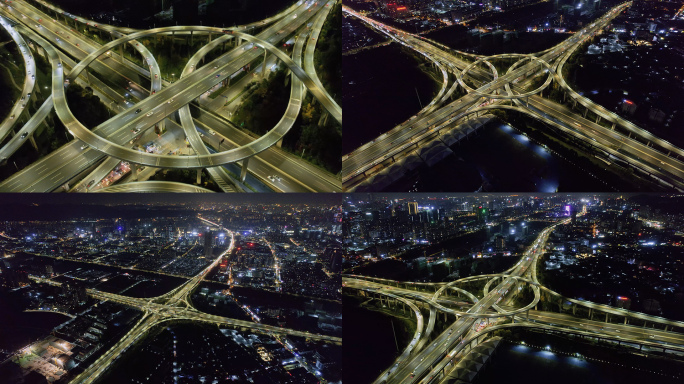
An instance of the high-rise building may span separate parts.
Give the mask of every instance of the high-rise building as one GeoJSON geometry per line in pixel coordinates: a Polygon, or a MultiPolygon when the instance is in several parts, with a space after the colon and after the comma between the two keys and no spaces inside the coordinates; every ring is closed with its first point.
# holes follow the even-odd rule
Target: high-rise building
{"type": "Polygon", "coordinates": [[[115,225],[115,233],[119,235],[120,236],[125,237],[127,232],[128,226],[125,220],[121,219],[117,219],[115,225]]]}
{"type": "Polygon", "coordinates": [[[506,241],[505,237],[501,235],[497,235],[495,238],[495,248],[497,253],[500,253],[505,251],[506,247],[506,241]]]}
{"type": "Polygon", "coordinates": [[[479,206],[475,207],[476,214],[477,216],[478,222],[484,223],[488,218],[488,216],[489,210],[483,206],[479,206]]]}
{"type": "Polygon", "coordinates": [[[322,260],[329,272],[337,273],[341,271],[343,250],[340,248],[326,248],[324,251],[322,260]]]}
{"type": "Polygon", "coordinates": [[[87,296],[86,287],[84,283],[78,280],[72,279],[67,281],[62,284],[62,301],[67,305],[74,307],[78,306],[80,302],[81,303],[87,301],[87,296]]]}
{"type": "Polygon", "coordinates": [[[204,234],[204,255],[207,257],[211,257],[213,254],[213,235],[212,231],[206,231],[204,234]]]}
{"type": "Polygon", "coordinates": [[[409,215],[414,215],[418,213],[418,203],[416,202],[408,202],[407,205],[408,205],[408,209],[409,215]]]}

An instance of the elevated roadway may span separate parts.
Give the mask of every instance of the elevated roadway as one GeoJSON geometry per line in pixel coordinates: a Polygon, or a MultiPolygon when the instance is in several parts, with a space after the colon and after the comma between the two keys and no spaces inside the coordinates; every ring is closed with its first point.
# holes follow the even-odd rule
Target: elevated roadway
{"type": "MultiPolygon", "coordinates": [[[[147,121],[152,119],[155,123],[181,107],[183,100],[179,101],[172,98],[159,98],[157,111],[152,116],[148,116],[149,112],[143,115],[135,116],[134,110],[142,110],[141,106],[146,106],[145,111],[150,100],[167,90],[166,95],[173,94],[168,88],[174,88],[180,80],[162,91],[160,89],[162,82],[160,76],[156,76],[159,72],[151,54],[140,44],[134,39],[156,33],[181,35],[197,31],[206,35],[218,34],[223,35],[223,29],[203,27],[173,27],[142,32],[125,31],[136,36],[125,36],[117,29],[102,24],[95,27],[105,30],[111,34],[117,40],[97,49],[90,49],[83,58],[88,62],[80,62],[74,66],[74,70],[84,70],[89,65],[100,65],[110,57],[116,57],[115,50],[109,49],[119,44],[128,43],[137,48],[146,60],[150,60],[152,67],[149,72],[128,62],[123,57],[114,72],[122,71],[126,72],[130,66],[142,76],[149,76],[152,80],[151,96],[127,110],[123,110],[121,114],[110,120],[134,120],[128,123],[108,124],[93,128],[94,134],[80,124],[72,120],[73,116],[68,109],[65,100],[59,100],[55,108],[60,119],[66,120],[71,133],[80,132],[91,138],[95,137],[95,144],[80,136],[88,144],[78,146],[85,156],[77,162],[66,162],[55,170],[53,161],[50,168],[43,165],[39,168],[28,169],[14,176],[0,184],[0,189],[8,191],[49,191],[69,180],[102,159],[91,152],[96,151],[112,156],[98,168],[99,175],[80,176],[84,182],[98,178],[101,179],[103,174],[114,167],[122,158],[113,155],[107,151],[122,148],[131,158],[126,161],[133,163],[152,165],[158,168],[208,168],[212,174],[212,160],[197,160],[198,156],[176,156],[156,155],[130,150],[117,143],[124,143],[130,139],[126,133],[126,128],[134,126],[133,130],[146,130],[154,124],[148,123],[135,124],[142,120],[147,121]],[[35,180],[36,171],[47,173],[35,180]],[[112,134],[126,136],[111,141],[112,134]],[[195,166],[189,164],[191,160],[196,162],[195,166]],[[97,135],[102,135],[98,140],[97,135]],[[145,159],[151,162],[145,163],[145,159]]],[[[310,18],[318,15],[318,11],[327,14],[333,2],[322,3],[304,2],[300,1],[285,11],[269,19],[255,23],[247,28],[236,28],[229,33],[237,40],[250,42],[242,44],[242,53],[239,48],[234,50],[214,61],[224,63],[223,69],[229,68],[224,64],[238,65],[230,61],[231,54],[238,59],[247,60],[241,57],[253,57],[254,53],[246,50],[247,45],[258,50],[264,49],[286,64],[293,73],[293,77],[302,78],[304,83],[312,93],[316,97],[331,110],[331,116],[341,122],[341,109],[333,103],[329,103],[325,99],[330,96],[323,90],[318,88],[299,65],[295,64],[290,58],[267,41],[277,42],[283,37],[293,32],[310,18]],[[239,30],[260,28],[278,19],[271,27],[266,28],[256,38],[239,31],[239,30]],[[296,13],[292,16],[292,12],[300,12],[299,19],[296,13]],[[260,36],[267,39],[260,41],[260,36]]],[[[277,127],[264,137],[250,143],[240,145],[232,150],[232,156],[227,163],[233,163],[237,161],[243,161],[270,147],[277,141],[278,137],[284,135],[283,128],[277,127]]],[[[279,154],[270,158],[284,157],[286,163],[293,163],[292,170],[302,169],[309,179],[314,179],[318,186],[310,187],[304,180],[289,185],[295,185],[306,190],[318,190],[319,185],[324,190],[341,190],[340,184],[335,182],[335,178],[327,175],[319,176],[325,173],[318,170],[310,173],[312,167],[295,160],[288,159],[289,155],[279,154]]],[[[73,33],[74,39],[63,39],[64,34],[68,34],[75,31],[65,32],[58,29],[64,26],[56,27],[59,33],[47,33],[48,28],[41,24],[35,27],[39,31],[43,31],[55,39],[55,44],[72,43],[79,40],[78,33],[73,33]]],[[[202,68],[206,73],[203,80],[208,84],[223,80],[222,76],[228,76],[230,71],[212,71],[209,64],[202,68]],[[219,72],[219,77],[214,77],[214,72],[219,72]]],[[[61,148],[59,153],[55,157],[66,160],[74,155],[74,144],[70,147],[61,148]]],[[[24,12],[32,12],[30,17],[41,19],[37,12],[27,5],[22,5],[24,12]]],[[[259,169],[271,171],[276,161],[269,161],[267,165],[259,169]]],[[[204,156],[210,158],[225,157],[227,154],[214,153],[204,156]]],[[[66,79],[70,82],[80,73],[72,71],[66,79]]],[[[287,183],[277,188],[285,191],[289,190],[287,183]]],[[[283,119],[294,121],[294,117],[289,116],[287,112],[283,119]]],[[[225,180],[225,177],[214,177],[221,187],[221,180],[225,180]]],[[[81,184],[73,190],[82,190],[87,188],[81,184]]],[[[130,72],[121,77],[129,78],[130,72]]],[[[290,180],[302,180],[293,176],[290,180]]],[[[261,180],[270,180],[263,175],[261,180]]],[[[46,19],[45,24],[52,23],[46,19]]],[[[86,79],[93,76],[88,76],[86,71],[86,79]]],[[[193,92],[203,92],[194,89],[193,92]]],[[[100,72],[107,72],[106,68],[100,72]]],[[[204,148],[200,144],[197,148],[204,148]]],[[[83,44],[84,49],[88,44],[83,44]]],[[[82,20],[87,23],[91,21],[82,20]]]]}
{"type": "MultiPolygon", "coordinates": [[[[428,114],[423,110],[407,121],[343,157],[343,183],[347,189],[352,189],[366,178],[393,163],[396,156],[417,149],[424,137],[434,137],[434,133],[440,129],[451,127],[456,122],[485,109],[511,108],[500,101],[513,99],[519,111],[551,124],[588,143],[609,158],[618,158],[649,174],[660,183],[669,187],[684,188],[684,165],[679,159],[680,150],[666,142],[654,140],[653,135],[641,134],[638,138],[635,130],[626,136],[600,125],[596,122],[591,122],[559,105],[536,95],[544,86],[535,91],[524,93],[510,91],[510,86],[524,79],[531,79],[547,66],[541,74],[547,73],[546,86],[552,79],[563,82],[555,69],[560,68],[566,59],[588,39],[597,33],[632,2],[627,2],[616,7],[597,20],[558,45],[542,52],[530,63],[512,67],[506,74],[498,75],[494,72],[474,89],[467,86],[463,76],[479,62],[490,65],[485,57],[467,57],[463,53],[436,47],[424,39],[384,25],[345,8],[345,12],[359,18],[396,41],[449,68],[455,75],[460,85],[470,91],[467,95],[428,114]],[[559,63],[550,67],[544,63],[550,63],[561,57],[559,63]],[[535,62],[540,66],[535,70],[535,62]]],[[[482,71],[476,71],[475,75],[482,79],[482,71]]]]}
{"type": "MultiPolygon", "coordinates": [[[[297,336],[312,340],[341,344],[341,338],[300,331],[203,313],[196,310],[189,304],[188,296],[204,279],[208,272],[215,268],[224,256],[232,252],[235,244],[234,235],[231,231],[231,241],[229,247],[200,272],[180,286],[161,296],[150,298],[136,298],[90,289],[86,290],[88,294],[97,299],[110,301],[137,308],[143,312],[143,316],[130,331],[123,336],[117,343],[86,368],[83,372],[72,379],[71,383],[87,384],[95,382],[103,373],[107,371],[116,360],[132,346],[144,338],[151,329],[168,321],[177,320],[200,321],[214,324],[220,326],[262,333],[270,336],[283,335],[297,336]]],[[[35,280],[58,286],[60,283],[47,279],[31,277],[35,280]]]]}
{"type": "MultiPolygon", "coordinates": [[[[16,28],[16,22],[4,17],[0,17],[0,23],[17,45],[22,56],[24,63],[25,76],[20,99],[16,101],[10,110],[9,114],[0,122],[0,142],[5,140],[8,135],[13,134],[15,126],[25,113],[24,111],[30,101],[30,98],[35,86],[35,81],[36,67],[35,62],[25,41],[16,28]]],[[[0,163],[6,160],[13,151],[0,151],[0,163]]],[[[18,134],[22,136],[25,131],[18,134]]]]}
{"type": "Polygon", "coordinates": [[[539,284],[536,275],[536,265],[551,231],[558,225],[569,222],[563,220],[543,230],[532,245],[514,266],[501,274],[474,276],[447,283],[422,284],[421,292],[415,290],[418,286],[409,282],[399,282],[385,279],[344,276],[344,288],[365,290],[376,295],[385,295],[389,307],[390,299],[399,297],[403,300],[411,300],[427,303],[441,312],[455,314],[455,321],[441,334],[430,340],[429,346],[422,350],[413,349],[409,360],[404,358],[394,363],[378,377],[375,383],[435,383],[440,381],[452,367],[493,330],[514,327],[520,327],[554,333],[568,333],[616,343],[645,351],[665,351],[684,355],[684,333],[673,332],[674,329],[684,330],[684,323],[604,305],[567,298],[539,284]],[[563,306],[572,305],[572,309],[565,309],[566,314],[537,310],[537,301],[533,302],[534,309],[528,305],[525,310],[505,304],[517,293],[516,285],[511,282],[525,282],[536,289],[535,298],[541,294],[546,301],[559,303],[563,306]],[[485,279],[484,295],[481,300],[469,292],[458,292],[459,296],[465,297],[474,304],[454,301],[453,297],[439,297],[458,283],[463,283],[485,279]],[[580,306],[590,309],[589,319],[574,317],[575,309],[580,306]],[[592,320],[591,310],[606,313],[605,321],[592,320]],[[454,306],[470,306],[467,311],[453,311],[454,306]],[[502,314],[507,314],[511,324],[500,321],[502,314]],[[643,326],[636,326],[628,323],[633,320],[643,321],[643,326]],[[488,326],[475,328],[483,319],[488,326]],[[647,324],[665,327],[656,329],[647,324]]]}

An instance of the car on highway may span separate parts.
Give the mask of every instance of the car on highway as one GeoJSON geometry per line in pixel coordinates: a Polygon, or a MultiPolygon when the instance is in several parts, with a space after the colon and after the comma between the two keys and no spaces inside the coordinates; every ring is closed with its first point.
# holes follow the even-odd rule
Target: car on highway
{"type": "Polygon", "coordinates": [[[10,119],[14,119],[15,117],[14,113],[13,115],[10,116],[10,119]]]}
{"type": "Polygon", "coordinates": [[[135,112],[136,114],[141,112],[141,110],[139,107],[135,112]]]}
{"type": "Polygon", "coordinates": [[[211,135],[216,135],[216,132],[210,129],[209,132],[211,135]]]}
{"type": "Polygon", "coordinates": [[[25,131],[21,136],[22,139],[26,138],[28,135],[27,131],[26,133],[25,131]]]}
{"type": "Polygon", "coordinates": [[[153,115],[153,112],[151,111],[145,115],[147,116],[145,117],[149,117],[153,115]]]}
{"type": "Polygon", "coordinates": [[[84,144],[79,148],[82,150],[87,149],[89,147],[88,144],[84,144]]]}

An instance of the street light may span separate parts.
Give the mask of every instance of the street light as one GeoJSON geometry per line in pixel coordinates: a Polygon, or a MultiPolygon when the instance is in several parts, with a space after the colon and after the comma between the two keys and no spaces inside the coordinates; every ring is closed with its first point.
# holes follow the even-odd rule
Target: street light
{"type": "Polygon", "coordinates": [[[173,79],[172,77],[172,82],[175,81],[175,75],[176,74],[172,73],[173,79]]]}

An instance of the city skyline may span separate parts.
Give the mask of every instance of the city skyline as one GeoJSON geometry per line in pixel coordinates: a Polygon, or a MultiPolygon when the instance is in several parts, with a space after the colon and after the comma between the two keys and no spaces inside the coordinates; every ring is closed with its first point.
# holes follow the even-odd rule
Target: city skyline
{"type": "Polygon", "coordinates": [[[345,35],[343,59],[348,70],[347,97],[352,123],[345,133],[342,182],[349,192],[463,192],[476,190],[486,192],[528,191],[545,192],[597,191],[680,191],[684,185],[680,156],[684,142],[671,128],[681,126],[681,112],[675,101],[682,97],[679,76],[678,53],[681,49],[682,9],[678,3],[661,4],[649,1],[493,1],[480,3],[425,1],[349,1],[345,3],[343,20],[345,35]],[[393,65],[384,64],[387,56],[393,65]]]}
{"type": "Polygon", "coordinates": [[[556,377],[559,382],[639,382],[656,376],[665,383],[681,381],[683,312],[681,232],[684,228],[684,203],[678,195],[642,194],[443,194],[359,194],[350,195],[345,204],[345,244],[348,250],[343,277],[346,329],[351,330],[346,342],[351,343],[349,354],[345,353],[345,366],[354,365],[378,355],[367,367],[345,372],[346,379],[360,383],[440,383],[458,381],[529,383],[528,370],[536,370],[539,382],[556,377]],[[635,356],[662,356],[657,374],[648,361],[635,356]],[[607,368],[628,358],[633,366],[616,370],[607,368]],[[371,347],[362,341],[373,334],[378,343],[371,347]],[[392,330],[382,329],[385,322],[392,322],[392,330]],[[496,367],[509,367],[504,373],[496,367]]]}
{"type": "MultiPolygon", "coordinates": [[[[222,380],[266,380],[291,384],[339,381],[341,370],[342,316],[340,272],[342,263],[340,198],[332,195],[291,202],[284,196],[265,199],[206,199],[206,195],[190,199],[183,195],[123,207],[116,205],[135,197],[121,194],[103,202],[96,199],[89,202],[120,210],[104,210],[118,216],[101,216],[97,205],[83,205],[90,211],[87,218],[58,210],[56,219],[14,220],[0,213],[0,305],[3,311],[0,330],[1,371],[6,378],[22,374],[66,383],[117,382],[119,364],[135,365],[141,354],[168,368],[158,379],[183,382],[196,375],[219,378],[214,367],[195,367],[198,358],[228,368],[222,380]],[[191,351],[183,344],[169,348],[173,339],[201,345],[191,351]],[[19,325],[23,322],[34,323],[38,318],[44,320],[28,330],[19,325]],[[213,348],[201,340],[211,334],[213,348]],[[233,357],[241,350],[241,359],[233,357]]],[[[18,201],[31,202],[44,211],[61,198],[57,194],[12,196],[18,201]]],[[[127,380],[139,380],[150,374],[148,366],[126,371],[127,380]]],[[[73,210],[74,201],[58,206],[73,210]]]]}

